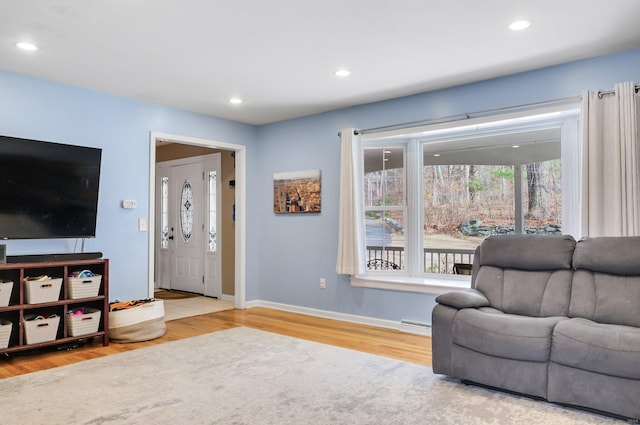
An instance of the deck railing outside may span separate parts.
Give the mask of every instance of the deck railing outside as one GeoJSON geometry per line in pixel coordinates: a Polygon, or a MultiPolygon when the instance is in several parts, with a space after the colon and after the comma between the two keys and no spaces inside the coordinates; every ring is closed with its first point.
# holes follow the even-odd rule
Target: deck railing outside
{"type": "MultiPolygon", "coordinates": [[[[454,264],[473,264],[474,249],[425,248],[424,249],[424,265],[426,273],[454,274],[454,264]]],[[[404,247],[399,247],[367,246],[367,270],[405,270],[404,257],[404,247]]]]}

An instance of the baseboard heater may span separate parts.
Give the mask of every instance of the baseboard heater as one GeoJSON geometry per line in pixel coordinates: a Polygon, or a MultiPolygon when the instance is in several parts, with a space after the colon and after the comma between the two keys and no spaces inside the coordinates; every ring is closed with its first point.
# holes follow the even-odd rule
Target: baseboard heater
{"type": "Polygon", "coordinates": [[[399,331],[409,333],[423,335],[427,336],[431,336],[431,324],[420,322],[408,320],[401,320],[399,328],[399,331]]]}

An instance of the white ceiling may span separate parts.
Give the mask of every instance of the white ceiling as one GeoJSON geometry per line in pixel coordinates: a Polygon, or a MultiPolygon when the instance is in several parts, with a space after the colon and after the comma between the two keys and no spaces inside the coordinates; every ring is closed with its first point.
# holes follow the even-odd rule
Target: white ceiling
{"type": "Polygon", "coordinates": [[[0,68],[10,71],[251,124],[263,124],[481,80],[618,51],[640,47],[640,0],[268,0],[0,0],[0,68]],[[532,27],[520,33],[507,30],[508,23],[523,17],[532,21],[532,27]],[[14,43],[25,40],[37,44],[41,50],[29,53],[16,48],[14,43]],[[348,68],[352,75],[342,79],[334,76],[335,69],[348,68]],[[228,99],[238,95],[245,103],[231,106],[228,99]]]}

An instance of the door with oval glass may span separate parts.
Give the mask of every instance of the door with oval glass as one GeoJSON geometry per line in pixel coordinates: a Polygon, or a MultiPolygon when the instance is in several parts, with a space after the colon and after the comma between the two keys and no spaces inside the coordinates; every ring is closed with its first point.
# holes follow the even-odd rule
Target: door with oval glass
{"type": "Polygon", "coordinates": [[[170,222],[169,238],[172,242],[171,246],[171,289],[200,293],[204,293],[204,243],[205,209],[206,199],[203,178],[203,162],[196,162],[188,164],[172,166],[169,180],[171,189],[169,198],[171,203],[169,218],[170,222]]]}
{"type": "Polygon", "coordinates": [[[220,152],[202,156],[159,162],[156,167],[156,235],[158,243],[156,247],[157,266],[155,279],[157,284],[156,288],[182,290],[217,297],[222,297],[221,270],[221,239],[220,235],[221,217],[221,157],[220,152]]]}

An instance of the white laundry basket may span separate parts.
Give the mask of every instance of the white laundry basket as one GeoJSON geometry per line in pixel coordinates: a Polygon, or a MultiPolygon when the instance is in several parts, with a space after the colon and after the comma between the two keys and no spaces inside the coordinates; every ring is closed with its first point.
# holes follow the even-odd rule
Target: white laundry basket
{"type": "Polygon", "coordinates": [[[164,319],[164,305],[163,300],[155,300],[153,301],[144,303],[134,307],[109,312],[109,338],[114,342],[122,342],[120,343],[145,341],[161,337],[166,332],[166,325],[164,319]]]}

